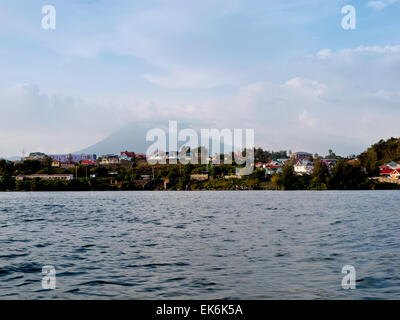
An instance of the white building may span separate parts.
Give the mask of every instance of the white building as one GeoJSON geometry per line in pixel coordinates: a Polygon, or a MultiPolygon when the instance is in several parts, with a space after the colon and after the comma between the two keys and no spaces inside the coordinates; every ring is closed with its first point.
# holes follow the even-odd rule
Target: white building
{"type": "Polygon", "coordinates": [[[314,163],[306,159],[303,160],[299,161],[294,165],[294,170],[297,174],[301,175],[306,174],[312,174],[312,173],[314,169],[314,163]]]}
{"type": "Polygon", "coordinates": [[[73,175],[71,174],[33,174],[31,175],[18,175],[16,178],[17,181],[22,181],[28,179],[34,179],[53,180],[64,180],[68,181],[73,179],[73,175]]]}

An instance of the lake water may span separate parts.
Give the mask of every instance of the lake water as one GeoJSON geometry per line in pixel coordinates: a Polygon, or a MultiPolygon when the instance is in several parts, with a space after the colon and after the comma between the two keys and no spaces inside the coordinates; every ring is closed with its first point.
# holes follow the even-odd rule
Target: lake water
{"type": "Polygon", "coordinates": [[[41,299],[45,298],[80,299],[331,299],[360,299],[381,298],[400,299],[400,191],[295,192],[254,191],[151,192],[142,192],[0,193],[0,299],[41,299]],[[357,282],[355,290],[344,290],[341,286],[343,265],[355,266],[357,282]],[[42,290],[42,268],[47,264],[56,268],[56,290],[42,290]]]}

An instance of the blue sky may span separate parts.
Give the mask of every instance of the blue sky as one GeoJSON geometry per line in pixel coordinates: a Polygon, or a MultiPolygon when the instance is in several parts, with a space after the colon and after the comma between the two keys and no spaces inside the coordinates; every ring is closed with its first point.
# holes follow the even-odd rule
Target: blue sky
{"type": "Polygon", "coordinates": [[[400,33],[400,0],[369,1],[312,0],[280,1],[226,0],[105,1],[56,1],[4,1],[0,2],[0,111],[3,119],[0,129],[0,156],[20,155],[21,151],[72,152],[97,142],[130,121],[157,120],[176,120],[205,128],[255,128],[257,145],[269,149],[303,150],[326,155],[328,148],[342,154],[357,153],[382,138],[400,135],[396,124],[399,115],[400,33]],[[357,30],[344,30],[341,26],[341,8],[348,3],[356,8],[357,30]],[[41,28],[42,6],[52,4],[57,12],[57,30],[45,30],[41,28]]]}

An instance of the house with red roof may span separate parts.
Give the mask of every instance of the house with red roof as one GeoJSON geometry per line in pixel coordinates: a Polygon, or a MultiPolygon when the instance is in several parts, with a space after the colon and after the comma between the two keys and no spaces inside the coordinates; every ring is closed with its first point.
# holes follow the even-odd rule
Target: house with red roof
{"type": "Polygon", "coordinates": [[[400,169],[396,169],[392,172],[391,177],[393,179],[400,179],[400,169]]]}
{"type": "Polygon", "coordinates": [[[121,152],[121,154],[119,158],[121,159],[119,160],[127,161],[131,161],[134,157],[135,159],[135,153],[133,152],[132,152],[125,151],[121,152]]]}
{"type": "Polygon", "coordinates": [[[97,162],[96,162],[92,160],[82,160],[81,163],[81,165],[88,166],[88,167],[92,167],[97,166],[97,162]]]}
{"type": "Polygon", "coordinates": [[[381,176],[393,179],[400,179],[400,169],[382,169],[380,173],[381,176]]]}
{"type": "Polygon", "coordinates": [[[395,170],[393,169],[387,168],[383,168],[382,170],[381,168],[380,175],[386,177],[390,177],[395,170]]]}

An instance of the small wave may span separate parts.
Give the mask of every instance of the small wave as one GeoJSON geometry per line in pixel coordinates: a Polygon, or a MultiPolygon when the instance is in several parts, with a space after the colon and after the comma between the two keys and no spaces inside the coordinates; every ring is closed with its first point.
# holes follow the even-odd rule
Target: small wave
{"type": "Polygon", "coordinates": [[[4,255],[0,255],[0,260],[1,258],[10,259],[14,259],[20,257],[28,256],[30,254],[26,253],[23,253],[19,254],[12,254],[4,255]]]}
{"type": "Polygon", "coordinates": [[[177,282],[182,281],[187,279],[184,277],[177,277],[175,278],[171,278],[163,281],[163,283],[177,282]]]}
{"type": "Polygon", "coordinates": [[[97,286],[108,285],[127,286],[133,286],[138,285],[134,283],[122,282],[111,281],[99,280],[92,280],[94,281],[83,282],[85,283],[80,283],[79,286],[97,286]]]}

